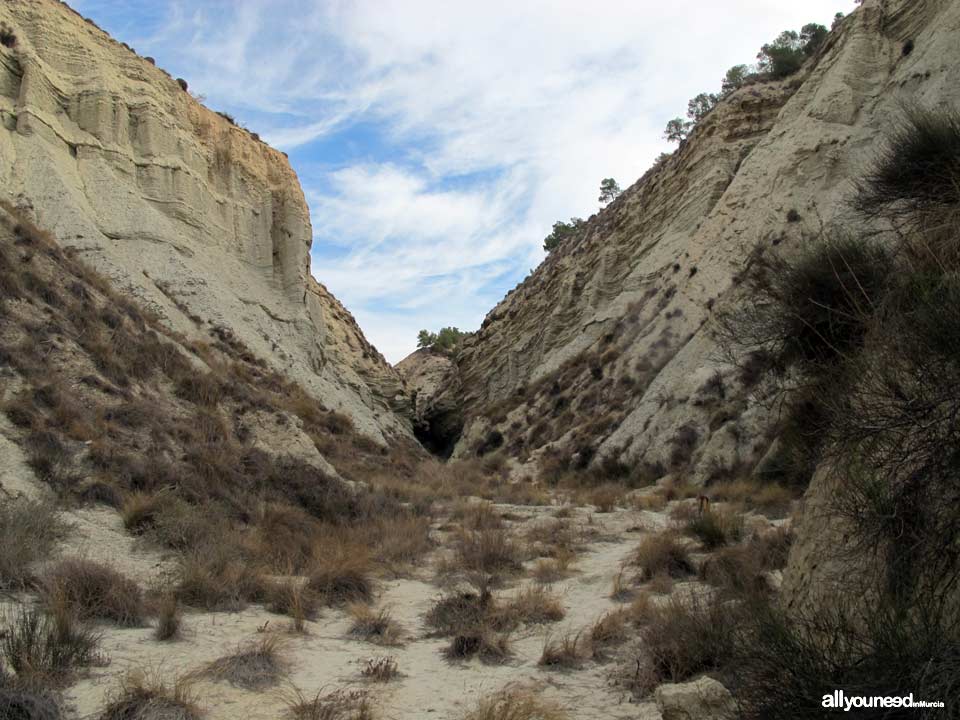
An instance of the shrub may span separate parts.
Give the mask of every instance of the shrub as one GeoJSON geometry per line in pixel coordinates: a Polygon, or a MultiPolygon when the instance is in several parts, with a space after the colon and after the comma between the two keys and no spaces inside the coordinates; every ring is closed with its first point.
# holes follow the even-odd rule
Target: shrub
{"type": "Polygon", "coordinates": [[[454,636],[444,652],[445,657],[450,660],[465,659],[474,656],[479,656],[482,661],[490,663],[505,662],[511,654],[511,646],[509,638],[506,634],[499,634],[487,627],[479,627],[462,631],[454,636]]]}
{"type": "Polygon", "coordinates": [[[743,533],[743,516],[727,511],[709,510],[690,519],[684,527],[685,532],[699,539],[706,549],[714,549],[740,540],[743,533]]]}
{"type": "Polygon", "coordinates": [[[5,670],[0,670],[0,717],[11,720],[61,720],[64,716],[59,699],[53,691],[34,679],[15,678],[8,675],[5,670]]]}
{"type": "Polygon", "coordinates": [[[200,672],[200,676],[226,681],[233,685],[249,690],[260,690],[277,685],[285,671],[287,663],[283,656],[283,644],[277,635],[266,635],[260,639],[249,642],[239,647],[231,654],[218,659],[210,663],[200,672]]]}
{"type": "MultiPolygon", "coordinates": [[[[821,698],[840,688],[848,696],[905,696],[944,699],[956,697],[960,650],[956,621],[934,604],[922,604],[909,613],[882,600],[869,602],[858,612],[849,605],[825,602],[810,612],[789,612],[771,603],[753,603],[750,608],[749,632],[744,633],[730,671],[733,680],[730,684],[743,719],[752,720],[769,717],[787,720],[823,717],[836,712],[821,708],[821,698]]],[[[899,716],[896,712],[881,707],[854,711],[857,718],[879,719],[899,716]]],[[[933,718],[944,710],[904,710],[904,714],[933,718]]]]}
{"type": "Polygon", "coordinates": [[[221,546],[209,546],[190,551],[181,558],[176,594],[179,600],[188,605],[213,611],[234,611],[243,609],[248,601],[262,599],[266,591],[266,584],[261,574],[244,558],[237,554],[237,548],[231,546],[228,538],[221,546]]]}
{"type": "Polygon", "coordinates": [[[368,606],[360,603],[351,603],[347,609],[353,620],[349,633],[354,636],[373,643],[383,645],[400,645],[403,630],[393,618],[389,608],[382,608],[376,612],[368,606]]]}
{"type": "Polygon", "coordinates": [[[700,573],[703,579],[737,597],[749,596],[758,593],[765,593],[770,589],[765,577],[766,573],[772,570],[783,568],[786,564],[792,537],[789,531],[781,529],[754,535],[744,543],[723,548],[710,557],[701,568],[700,573]]]}
{"type": "Polygon", "coordinates": [[[589,640],[595,659],[601,659],[606,648],[624,643],[629,637],[627,622],[629,615],[629,610],[618,609],[607,612],[603,615],[591,626],[589,640]]]}
{"type": "Polygon", "coordinates": [[[586,228],[586,222],[580,218],[574,217],[568,223],[561,221],[554,223],[552,231],[544,240],[543,249],[547,252],[553,251],[563,243],[584,233],[586,228]]]}
{"type": "Polygon", "coordinates": [[[12,590],[25,588],[31,577],[30,566],[48,557],[56,546],[56,541],[65,535],[66,525],[59,517],[55,506],[51,499],[33,500],[25,498],[15,498],[0,505],[0,547],[4,548],[0,556],[0,588],[12,590]]]}
{"type": "Polygon", "coordinates": [[[154,637],[160,641],[166,641],[176,639],[180,636],[181,620],[179,605],[176,595],[172,594],[167,594],[162,597],[159,603],[157,615],[158,615],[157,624],[154,631],[154,637]]]}
{"type": "MultiPolygon", "coordinates": [[[[721,340],[729,352],[734,348],[754,351],[769,359],[771,369],[784,368],[798,362],[804,370],[824,373],[837,360],[861,346],[866,333],[870,311],[879,301],[887,285],[892,268],[889,252],[878,244],[867,242],[835,232],[834,236],[790,260],[761,251],[754,254],[751,271],[747,274],[746,285],[751,300],[721,316],[721,340]]],[[[738,360],[741,353],[733,351],[732,356],[738,360]]]]}
{"type": "Polygon", "coordinates": [[[364,666],[361,670],[361,675],[376,682],[388,682],[399,675],[397,660],[392,657],[381,656],[367,659],[364,666]]]}
{"type": "Polygon", "coordinates": [[[456,539],[456,553],[463,570],[493,575],[500,573],[514,573],[522,568],[520,548],[512,539],[505,529],[489,529],[477,531],[461,531],[456,539]]]}
{"type": "Polygon", "coordinates": [[[83,618],[98,618],[110,620],[125,626],[141,626],[144,620],[144,605],[141,590],[134,582],[108,566],[81,557],[62,561],[48,571],[43,578],[43,593],[49,604],[63,602],[74,613],[83,618]]]}
{"type": "Polygon", "coordinates": [[[549,590],[541,585],[532,585],[524,588],[513,598],[509,601],[500,614],[510,619],[510,623],[540,624],[560,621],[565,615],[565,611],[558,597],[549,590]]]}
{"type": "Polygon", "coordinates": [[[199,720],[203,716],[197,705],[197,701],[188,679],[180,679],[172,684],[168,684],[158,677],[149,677],[146,673],[134,671],[129,673],[121,679],[119,686],[108,698],[107,705],[98,720],[144,720],[156,718],[169,718],[173,720],[199,720]]]}
{"type": "Polygon", "coordinates": [[[737,625],[741,620],[735,608],[714,600],[698,600],[695,596],[685,601],[671,599],[667,604],[650,608],[644,625],[641,630],[640,654],[637,660],[636,691],[645,694],[664,682],[682,682],[700,673],[719,670],[728,664],[735,654],[737,625]]]}
{"type": "Polygon", "coordinates": [[[631,563],[640,567],[640,578],[646,582],[662,572],[670,577],[682,577],[693,572],[693,567],[689,559],[686,548],[674,533],[665,532],[663,533],[650,535],[642,540],[635,551],[631,563]]]}
{"type": "Polygon", "coordinates": [[[517,686],[508,686],[502,690],[479,700],[476,708],[464,716],[463,720],[566,720],[569,715],[559,707],[543,699],[541,693],[535,690],[517,686]]]}
{"type": "Polygon", "coordinates": [[[187,91],[189,86],[187,81],[185,79],[181,78],[177,78],[176,81],[182,90],[186,92],[187,91]]]}
{"type": "Polygon", "coordinates": [[[372,720],[373,716],[366,691],[361,690],[341,690],[329,691],[321,690],[311,698],[305,698],[299,690],[294,689],[292,695],[287,701],[289,715],[296,720],[372,720]]]}
{"type": "Polygon", "coordinates": [[[934,110],[917,107],[904,107],[901,117],[887,137],[884,145],[872,167],[856,184],[853,206],[868,216],[884,217],[914,228],[928,226],[932,215],[955,214],[960,203],[960,112],[953,110],[934,110]]]}
{"type": "Polygon", "coordinates": [[[96,633],[77,622],[64,606],[58,606],[51,615],[35,609],[22,608],[4,618],[4,630],[0,637],[0,648],[7,664],[21,677],[36,676],[40,678],[48,677],[55,681],[61,679],[75,668],[92,664],[98,660],[96,649],[100,639],[96,633]]]}
{"type": "Polygon", "coordinates": [[[426,625],[439,635],[452,635],[463,629],[481,626],[486,623],[489,616],[494,607],[493,599],[487,588],[478,593],[466,592],[454,594],[439,598],[428,612],[425,618],[426,625]]]}
{"type": "Polygon", "coordinates": [[[569,632],[557,637],[547,637],[537,665],[554,669],[564,668],[569,669],[580,667],[591,654],[588,639],[582,631],[574,634],[569,632]]]}
{"type": "Polygon", "coordinates": [[[269,586],[266,595],[267,608],[270,612],[287,615],[293,619],[295,631],[302,632],[306,620],[314,620],[318,614],[319,597],[309,588],[293,578],[269,586]]]}
{"type": "Polygon", "coordinates": [[[370,575],[371,567],[369,557],[361,548],[332,548],[322,552],[309,571],[307,588],[317,593],[326,604],[333,605],[355,602],[368,602],[372,599],[374,586],[370,575]]]}

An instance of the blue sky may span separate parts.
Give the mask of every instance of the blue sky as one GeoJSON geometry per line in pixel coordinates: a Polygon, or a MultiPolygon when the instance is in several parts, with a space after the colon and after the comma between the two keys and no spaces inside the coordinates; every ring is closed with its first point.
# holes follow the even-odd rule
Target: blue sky
{"type": "Polygon", "coordinates": [[[836,12],[851,12],[853,0],[744,0],[630,1],[536,0],[75,0],[72,7],[176,76],[183,76],[212,109],[225,110],[289,155],[310,204],[314,232],[313,273],[352,310],[369,339],[394,363],[414,349],[417,330],[452,325],[476,330],[487,311],[543,259],[542,240],[556,219],[595,213],[600,179],[612,175],[626,188],[669,146],[659,138],[667,119],[684,113],[687,99],[702,91],[716,91],[728,66],[754,61],[758,47],[784,30],[815,20],[828,25],[836,12]]]}

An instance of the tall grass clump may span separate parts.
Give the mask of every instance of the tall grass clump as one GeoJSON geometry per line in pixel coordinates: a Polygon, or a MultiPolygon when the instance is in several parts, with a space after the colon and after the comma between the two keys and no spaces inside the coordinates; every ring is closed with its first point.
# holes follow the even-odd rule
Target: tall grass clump
{"type": "Polygon", "coordinates": [[[53,500],[31,500],[24,497],[3,502],[0,506],[0,546],[3,550],[0,554],[0,588],[10,590],[23,589],[31,579],[31,565],[49,557],[56,545],[57,540],[63,537],[67,526],[59,518],[53,500]]]}

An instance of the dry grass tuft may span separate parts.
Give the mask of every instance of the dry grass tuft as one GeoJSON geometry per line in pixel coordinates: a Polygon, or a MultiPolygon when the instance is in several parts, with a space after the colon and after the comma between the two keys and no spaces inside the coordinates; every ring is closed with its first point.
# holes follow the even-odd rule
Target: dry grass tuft
{"type": "Polygon", "coordinates": [[[36,678],[56,683],[76,668],[93,664],[99,661],[96,651],[100,636],[77,621],[62,603],[49,614],[33,609],[21,608],[16,612],[5,617],[3,630],[0,634],[0,649],[7,665],[17,673],[18,678],[36,678]]]}
{"type": "Polygon", "coordinates": [[[736,596],[743,596],[758,592],[763,593],[770,589],[766,577],[769,571],[783,568],[786,563],[792,538],[789,531],[779,528],[768,532],[755,534],[746,542],[720,549],[701,568],[701,577],[708,582],[736,596]]]}
{"type": "Polygon", "coordinates": [[[343,546],[335,548],[319,549],[314,564],[309,573],[307,587],[319,595],[323,602],[329,605],[339,605],[352,602],[368,602],[372,600],[374,589],[373,581],[370,575],[372,568],[370,559],[365,547],[360,546],[352,547],[343,546]]]}
{"type": "Polygon", "coordinates": [[[586,494],[586,500],[596,508],[598,513],[607,513],[612,512],[623,499],[627,489],[624,486],[613,483],[606,483],[591,489],[586,494]]]}
{"type": "Polygon", "coordinates": [[[443,653],[448,660],[461,660],[477,656],[485,663],[499,663],[504,662],[511,656],[511,644],[508,634],[498,633],[487,627],[480,627],[470,630],[466,630],[455,635],[443,653]]]}
{"type": "Polygon", "coordinates": [[[399,675],[398,664],[395,658],[387,656],[380,656],[367,659],[361,671],[362,676],[376,682],[388,682],[399,675]]]}
{"type": "Polygon", "coordinates": [[[454,594],[439,598],[428,612],[425,619],[426,624],[438,635],[448,635],[456,633],[463,629],[480,626],[485,623],[494,606],[493,598],[485,587],[479,592],[465,592],[454,594]]]}
{"type": "Polygon", "coordinates": [[[697,538],[706,549],[711,550],[739,541],[743,535],[744,522],[742,515],[726,510],[710,510],[689,519],[684,526],[684,533],[697,538]]]}
{"type": "Polygon", "coordinates": [[[301,633],[305,632],[305,622],[315,620],[318,614],[319,599],[315,593],[303,584],[295,579],[288,579],[270,586],[267,592],[267,609],[271,612],[289,616],[292,620],[292,629],[296,632],[301,633]]]}
{"type": "Polygon", "coordinates": [[[10,675],[0,664],[0,718],[7,720],[62,720],[65,716],[60,698],[56,692],[45,683],[41,682],[36,678],[26,678],[10,675]]]}
{"type": "Polygon", "coordinates": [[[247,602],[261,599],[265,596],[267,584],[262,575],[240,553],[238,548],[232,544],[232,539],[228,538],[219,546],[198,548],[181,558],[177,596],[184,604],[213,611],[234,611],[242,609],[247,602]]]}
{"type": "Polygon", "coordinates": [[[23,589],[32,578],[30,571],[30,565],[47,558],[54,549],[57,541],[66,533],[66,525],[60,520],[52,499],[32,500],[25,498],[17,498],[0,505],[0,556],[0,589],[14,590],[23,589]]]}
{"type": "Polygon", "coordinates": [[[666,604],[652,607],[641,631],[640,655],[636,660],[635,690],[642,694],[648,693],[663,682],[682,682],[700,673],[718,670],[730,660],[734,653],[738,624],[745,620],[737,617],[737,610],[717,599],[702,600],[691,598],[684,601],[673,599],[666,604]]]}
{"type": "Polygon", "coordinates": [[[559,637],[547,637],[541,656],[538,662],[539,666],[554,669],[573,669],[581,667],[585,660],[593,654],[589,645],[589,639],[583,635],[583,630],[576,633],[569,632],[559,637]]]}
{"type": "Polygon", "coordinates": [[[96,618],[110,620],[124,626],[139,626],[143,624],[145,611],[141,590],[134,582],[108,566],[82,558],[74,558],[61,561],[47,572],[42,581],[42,592],[48,604],[63,602],[70,611],[83,618],[96,618]]]}
{"type": "Polygon", "coordinates": [[[631,504],[634,509],[639,510],[644,510],[656,512],[660,512],[666,507],[667,501],[666,497],[660,492],[650,492],[648,493],[631,495],[631,504]]]}
{"type": "Polygon", "coordinates": [[[508,687],[488,697],[481,699],[475,709],[465,715],[463,720],[567,720],[568,714],[558,706],[542,699],[541,693],[531,688],[508,687]]]}
{"type": "Polygon", "coordinates": [[[287,662],[283,656],[283,643],[277,635],[266,635],[240,647],[232,654],[213,661],[200,671],[199,676],[226,681],[233,685],[249,690],[260,690],[277,685],[286,670],[287,662]]]}
{"type": "Polygon", "coordinates": [[[381,645],[392,646],[398,645],[402,643],[403,630],[393,618],[389,608],[385,608],[375,611],[365,604],[359,603],[351,603],[348,607],[348,611],[353,620],[350,630],[350,634],[369,642],[381,645]]]}
{"type": "Polygon", "coordinates": [[[657,534],[649,535],[642,540],[635,551],[631,563],[640,568],[640,580],[649,581],[661,573],[671,577],[682,577],[692,573],[694,569],[690,561],[687,550],[675,533],[671,532],[664,532],[657,534]]]}
{"type": "Polygon", "coordinates": [[[299,690],[294,690],[293,695],[287,699],[288,714],[295,720],[373,720],[374,716],[366,691],[361,690],[338,690],[327,692],[321,690],[311,698],[304,697],[299,690]]]}
{"type": "Polygon", "coordinates": [[[463,528],[475,531],[500,529],[504,526],[503,518],[492,503],[488,501],[475,502],[467,500],[463,500],[455,504],[451,512],[451,520],[458,520],[463,528]]]}
{"type": "Polygon", "coordinates": [[[565,615],[565,611],[558,597],[548,589],[541,585],[531,585],[522,589],[499,613],[508,619],[510,625],[517,624],[542,624],[562,620],[565,615]]]}
{"type": "Polygon", "coordinates": [[[199,720],[203,715],[197,704],[197,699],[188,679],[179,679],[172,684],[168,684],[158,677],[149,677],[141,672],[131,672],[122,679],[119,687],[110,697],[107,705],[100,716],[99,720],[199,720]]]}
{"type": "Polygon", "coordinates": [[[631,618],[632,614],[630,609],[622,608],[605,613],[591,626],[589,638],[594,659],[602,659],[605,649],[624,643],[628,638],[628,622],[631,618]]]}
{"type": "Polygon", "coordinates": [[[178,639],[180,637],[181,625],[181,618],[178,599],[175,594],[171,593],[163,596],[159,602],[157,616],[157,623],[154,632],[154,637],[160,641],[166,641],[178,639]]]}
{"type": "Polygon", "coordinates": [[[566,552],[564,553],[558,553],[557,557],[538,559],[531,570],[531,576],[538,582],[544,584],[548,584],[556,582],[569,576],[571,571],[571,566],[575,556],[572,552],[566,552]]]}
{"type": "Polygon", "coordinates": [[[455,537],[455,548],[457,560],[462,571],[492,575],[517,573],[522,567],[522,551],[505,529],[495,528],[476,531],[463,530],[455,537]]]}
{"type": "Polygon", "coordinates": [[[709,489],[711,497],[715,500],[741,504],[749,508],[754,508],[768,515],[779,517],[786,514],[795,498],[795,493],[791,489],[775,483],[758,481],[751,479],[738,479],[711,484],[709,489]]]}

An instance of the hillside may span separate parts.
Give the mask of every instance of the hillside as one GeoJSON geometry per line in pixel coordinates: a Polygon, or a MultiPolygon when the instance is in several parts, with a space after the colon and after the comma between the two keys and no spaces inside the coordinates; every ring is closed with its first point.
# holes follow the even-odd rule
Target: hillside
{"type": "Polygon", "coordinates": [[[457,362],[465,427],[454,456],[469,457],[492,430],[501,434],[507,455],[518,460],[517,475],[537,476],[540,457],[558,456],[562,463],[590,463],[593,457],[609,456],[651,468],[655,475],[688,469],[698,481],[757,464],[769,450],[772,419],[718,352],[715,317],[727,306],[741,302],[736,286],[758,245],[789,254],[806,245],[828,224],[843,217],[854,179],[868,166],[877,148],[876,138],[897,123],[903,103],[932,107],[954,106],[960,98],[952,79],[960,59],[952,49],[952,34],[960,25],[960,6],[941,0],[868,2],[835,30],[801,71],[785,80],[751,84],[731,94],[702,120],[688,140],[588,222],[583,237],[552,252],[541,266],[488,313],[481,329],[467,340],[457,362]]]}
{"type": "Polygon", "coordinates": [[[202,106],[170,76],[59,2],[3,2],[0,21],[16,29],[16,47],[0,47],[0,157],[0,187],[5,198],[82,255],[85,261],[161,316],[172,330],[204,337],[210,328],[226,327],[254,352],[328,405],[350,414],[361,431],[382,442],[384,433],[409,435],[408,409],[398,376],[368,342],[348,311],[310,275],[311,224],[302,190],[285,157],[227,118],[202,106]]]}

